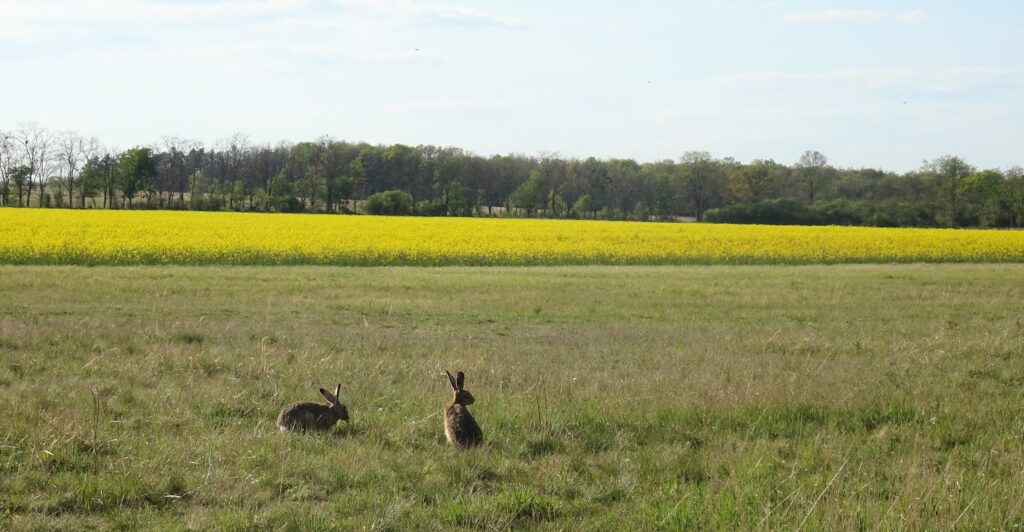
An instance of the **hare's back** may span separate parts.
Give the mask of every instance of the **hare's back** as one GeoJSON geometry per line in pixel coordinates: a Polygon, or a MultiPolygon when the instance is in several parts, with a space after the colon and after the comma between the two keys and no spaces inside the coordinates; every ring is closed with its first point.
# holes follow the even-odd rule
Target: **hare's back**
{"type": "Polygon", "coordinates": [[[296,403],[284,408],[278,416],[277,425],[281,430],[301,430],[323,428],[328,421],[333,426],[333,416],[329,407],[315,403],[296,403]]]}
{"type": "Polygon", "coordinates": [[[445,411],[445,428],[446,436],[450,442],[462,447],[468,447],[477,445],[481,443],[483,439],[482,431],[473,417],[463,405],[458,404],[448,405],[445,411]]]}

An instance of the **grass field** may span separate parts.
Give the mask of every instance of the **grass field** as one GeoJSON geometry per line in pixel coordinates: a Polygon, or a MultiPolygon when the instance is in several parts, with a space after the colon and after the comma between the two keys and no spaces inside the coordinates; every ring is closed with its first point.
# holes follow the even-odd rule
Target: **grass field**
{"type": "Polygon", "coordinates": [[[1017,265],[877,265],[873,266],[452,268],[0,267],[0,528],[118,527],[411,529],[536,527],[553,529],[758,528],[1007,529],[1024,525],[1024,267],[1017,265]],[[272,426],[278,410],[288,402],[320,399],[315,388],[340,382],[353,422],[322,435],[281,434],[272,426]],[[464,370],[487,445],[458,453],[444,443],[440,413],[450,393],[442,370],[464,370]]]}

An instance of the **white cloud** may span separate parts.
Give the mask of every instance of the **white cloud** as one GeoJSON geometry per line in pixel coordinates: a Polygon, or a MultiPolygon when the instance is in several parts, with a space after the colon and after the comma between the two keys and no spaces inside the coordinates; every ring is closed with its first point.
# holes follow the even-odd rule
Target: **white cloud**
{"type": "Polygon", "coordinates": [[[824,10],[819,11],[796,13],[783,16],[784,23],[809,25],[843,23],[881,23],[886,22],[906,24],[914,24],[922,22],[926,17],[926,12],[922,10],[916,10],[901,12],[889,12],[873,10],[824,10]]]}

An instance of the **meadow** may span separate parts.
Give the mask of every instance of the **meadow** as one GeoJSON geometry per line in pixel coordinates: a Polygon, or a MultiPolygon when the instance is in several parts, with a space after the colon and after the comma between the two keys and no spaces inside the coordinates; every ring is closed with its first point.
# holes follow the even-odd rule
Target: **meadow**
{"type": "Polygon", "coordinates": [[[168,211],[114,211],[34,209],[4,209],[0,211],[0,264],[113,265],[343,265],[347,266],[642,265],[731,264],[813,264],[919,262],[1024,262],[1024,231],[775,226],[524,219],[394,217],[168,211]]]}
{"type": "Polygon", "coordinates": [[[0,266],[0,529],[61,528],[610,529],[936,529],[1007,529],[1024,526],[1024,269],[1017,265],[910,265],[417,268],[0,266]],[[295,400],[318,400],[317,387],[339,384],[353,420],[323,435],[280,434],[272,425],[280,407],[295,400]],[[451,395],[443,370],[464,370],[487,444],[469,452],[457,452],[443,441],[440,411],[451,395]]]}

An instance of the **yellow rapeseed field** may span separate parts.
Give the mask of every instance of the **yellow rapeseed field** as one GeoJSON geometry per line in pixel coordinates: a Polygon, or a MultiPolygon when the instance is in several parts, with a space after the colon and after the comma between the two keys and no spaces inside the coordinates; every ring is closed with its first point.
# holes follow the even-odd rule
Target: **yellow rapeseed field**
{"type": "Polygon", "coordinates": [[[0,208],[0,264],[204,264],[447,265],[666,264],[789,264],[879,262],[1024,262],[1024,231],[769,226],[509,219],[395,217],[151,211],[96,211],[0,208]]]}

